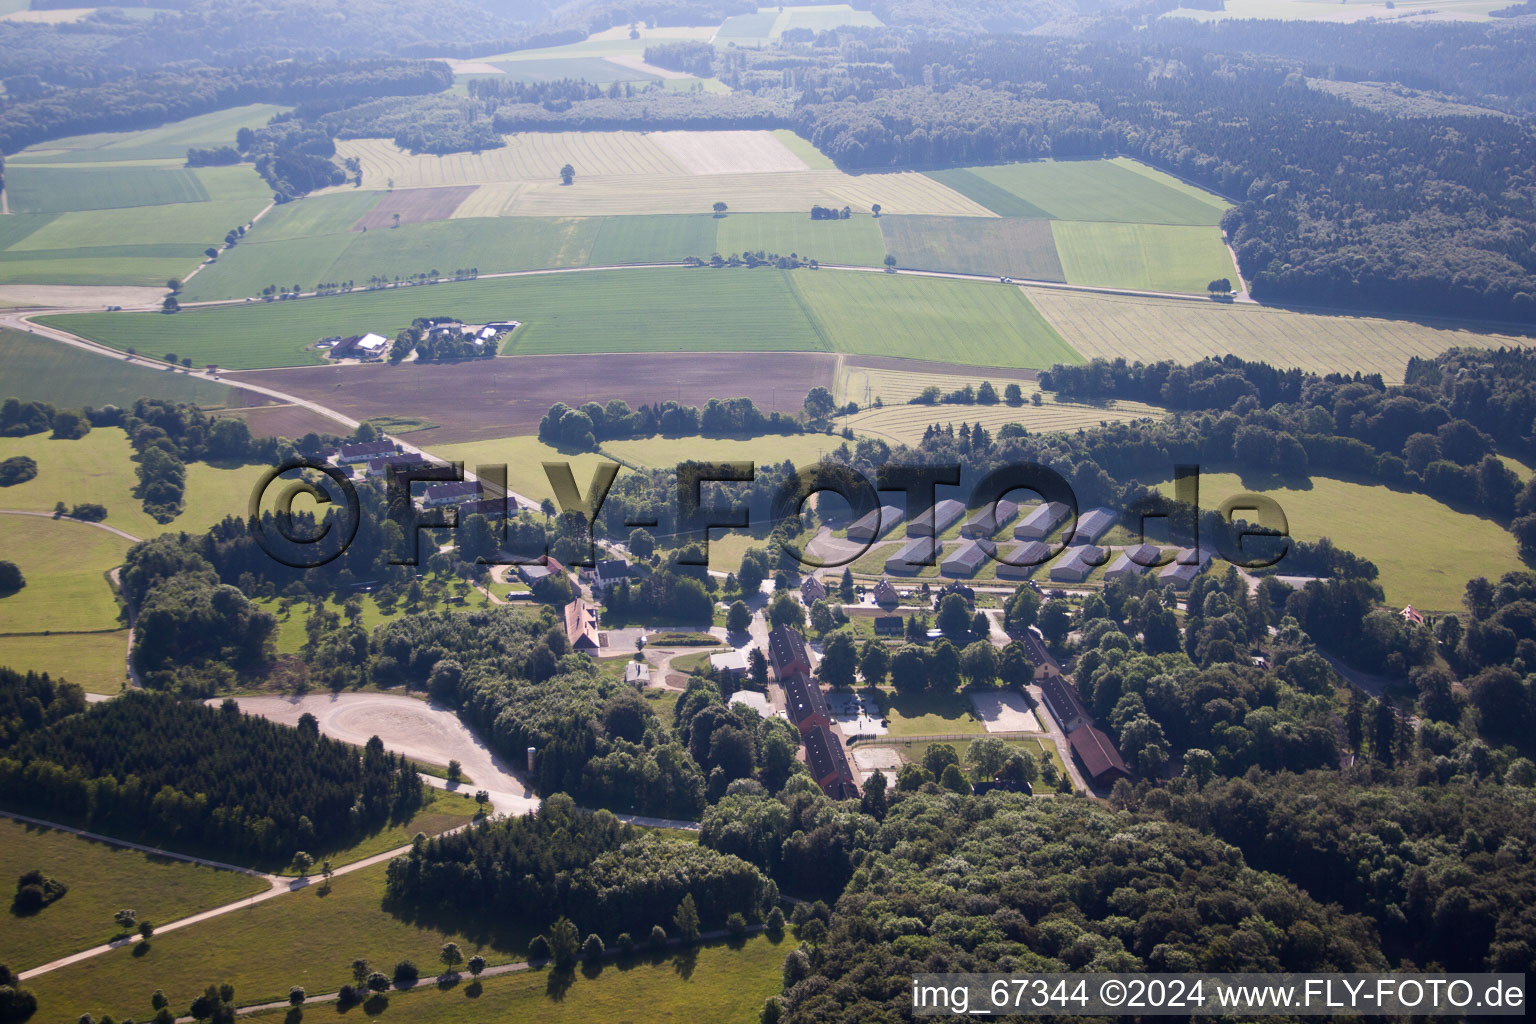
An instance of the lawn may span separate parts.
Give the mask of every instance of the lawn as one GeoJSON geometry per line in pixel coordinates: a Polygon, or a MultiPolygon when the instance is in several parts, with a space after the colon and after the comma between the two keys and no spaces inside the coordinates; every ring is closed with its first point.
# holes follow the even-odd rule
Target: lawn
{"type": "MultiPolygon", "coordinates": [[[[444,990],[425,984],[410,992],[390,994],[386,1019],[421,1024],[476,1024],[485,1020],[510,1021],[536,1020],[548,1024],[623,1024],[627,1022],[744,1022],[756,1020],[764,1002],[780,990],[782,963],[793,941],[757,935],[738,943],[719,942],[657,956],[644,955],[560,975],[545,969],[515,972],[473,983],[466,978],[444,990]]],[[[271,1024],[286,1019],[286,1011],[270,1011],[250,1018],[259,1024],[271,1024]]],[[[359,1007],[337,1018],[358,1024],[374,1015],[359,1007]]],[[[312,1012],[336,1016],[330,1007],[312,1012]]]]}
{"type": "Polygon", "coordinates": [[[233,144],[240,127],[262,127],[274,116],[289,108],[267,104],[254,104],[230,108],[143,130],[118,133],[99,133],[58,139],[7,157],[7,164],[142,160],[184,160],[188,147],[214,147],[233,144]]]}
{"type": "Polygon", "coordinates": [[[1401,383],[1410,356],[1432,357],[1453,346],[1488,348],[1530,345],[1530,339],[1445,326],[1361,316],[1312,314],[1250,304],[1234,304],[1132,296],[1104,295],[1029,287],[1025,291],[1040,312],[1068,343],[1086,356],[1148,362],[1165,359],[1188,364],[1207,357],[1230,354],[1283,367],[1297,367],[1314,373],[1380,373],[1388,383],[1401,383]]]}
{"type": "MultiPolygon", "coordinates": [[[[644,216],[610,216],[601,219],[587,262],[596,265],[632,263],[678,262],[691,255],[706,259],[720,247],[716,239],[718,221],[711,215],[702,212],[693,214],[667,214],[644,216]]],[[[701,195],[700,209],[708,206],[701,195]]]]}
{"type": "Polygon", "coordinates": [[[16,563],[27,581],[22,589],[0,599],[0,634],[54,631],[83,632],[117,630],[120,624],[116,593],[105,574],[120,563],[131,543],[113,533],[89,525],[29,516],[4,516],[0,524],[0,559],[16,563]]]}
{"type": "Polygon", "coordinates": [[[1457,511],[1429,497],[1370,485],[1323,477],[1280,483],[1245,481],[1231,473],[1201,473],[1201,500],[1209,509],[1235,493],[1255,490],[1274,498],[1286,512],[1291,536],[1308,541],[1327,536],[1337,545],[1377,564],[1387,603],[1398,607],[1409,603],[1426,611],[1458,611],[1467,579],[1480,575],[1496,580],[1503,573],[1523,568],[1513,536],[1489,520],[1457,511]],[[1446,537],[1457,537],[1455,545],[1444,544],[1446,537]]]}
{"type": "Polygon", "coordinates": [[[530,935],[524,922],[476,923],[392,913],[383,908],[385,863],[334,878],[329,895],[314,885],[151,940],[144,950],[124,948],[28,981],[39,1002],[39,1023],[74,1021],[80,1014],[149,1017],[149,993],[161,988],[179,1012],[210,983],[232,982],[241,1005],[285,999],[290,986],[299,985],[314,993],[333,992],[351,981],[349,964],[362,957],[388,971],[396,961],[409,957],[430,976],[443,943],[456,940],[468,957],[480,953],[493,963],[523,959],[530,935]]]}
{"type": "MultiPolygon", "coordinates": [[[[229,401],[230,393],[228,386],[179,374],[169,373],[91,354],[80,349],[7,328],[0,328],[0,398],[14,397],[27,401],[44,401],[61,408],[101,407],[110,404],[129,408],[140,397],[154,397],[198,404],[205,408],[222,407],[229,401]]],[[[0,507],[5,503],[0,491],[0,507]]]]}
{"type": "Polygon", "coordinates": [[[887,215],[879,219],[886,247],[897,259],[899,266],[906,268],[1051,281],[1066,281],[1049,220],[1009,218],[973,218],[887,215]]]}
{"type": "Polygon", "coordinates": [[[888,735],[894,738],[929,735],[972,734],[985,735],[985,726],[974,714],[969,700],[961,693],[904,695],[888,689],[876,691],[876,699],[883,713],[890,721],[888,735]]]}
{"type": "Polygon", "coordinates": [[[1218,228],[1205,226],[1181,226],[1064,221],[1054,221],[1051,226],[1067,282],[1075,284],[1158,291],[1205,293],[1209,281],[1219,278],[1238,279],[1238,274],[1218,228]]]}
{"type": "Polygon", "coordinates": [[[128,636],[125,629],[112,632],[76,634],[61,634],[0,637],[0,664],[18,671],[46,672],[55,678],[79,685],[88,692],[111,695],[119,693],[126,678],[125,664],[128,636]]]}
{"type": "Polygon", "coordinates": [[[1042,318],[1019,289],[992,283],[869,273],[819,271],[795,273],[789,280],[832,351],[946,361],[971,365],[1045,368],[1057,363],[1080,363],[1084,360],[1042,318]]]}
{"type": "MultiPolygon", "coordinates": [[[[1172,177],[1125,158],[1109,160],[1044,161],[966,168],[972,175],[1053,218],[1065,220],[1184,225],[1217,225],[1228,204],[1218,197],[1189,186],[1172,177]]],[[[988,192],[971,196],[990,207],[995,194],[988,192]]],[[[970,196],[962,181],[949,182],[939,171],[939,179],[970,196]]],[[[1004,216],[1032,216],[1012,208],[994,210],[1004,216]]]]}
{"type": "MultiPolygon", "coordinates": [[[[1048,738],[1003,738],[1004,744],[1012,750],[1024,754],[1037,761],[1041,752],[1047,753],[1056,765],[1059,773],[1065,770],[1054,743],[1048,738]]],[[[858,745],[862,748],[879,746],[897,750],[906,761],[921,764],[929,749],[937,743],[924,741],[904,742],[899,741],[875,742],[858,745]]],[[[953,747],[959,757],[963,768],[969,768],[970,764],[966,757],[970,739],[964,740],[941,741],[953,747]]],[[[1037,781],[1035,790],[1040,791],[1041,784],[1037,781]]]]}
{"type": "Polygon", "coordinates": [[[267,890],[267,883],[260,878],[185,863],[0,818],[0,874],[9,892],[17,876],[35,868],[69,886],[65,896],[32,916],[19,916],[6,905],[4,927],[0,929],[0,961],[15,971],[32,968],[108,940],[120,932],[112,916],[124,906],[137,910],[140,920],[163,923],[267,890]]]}
{"type": "Polygon", "coordinates": [[[760,251],[785,255],[793,253],[825,263],[877,266],[885,259],[885,247],[878,220],[861,212],[847,220],[812,221],[807,213],[729,214],[718,221],[716,249],[726,255],[760,251]]]}
{"type": "Polygon", "coordinates": [[[29,455],[38,463],[38,475],[33,479],[0,491],[0,507],[51,512],[60,499],[70,506],[82,502],[99,502],[108,508],[107,524],[144,539],[172,531],[200,532],[229,515],[245,516],[250,492],[264,468],[255,464],[229,468],[199,462],[188,465],[184,512],[169,523],[161,525],[143,511],[140,501],[131,494],[136,484],[134,453],[121,428],[97,428],[81,440],[54,440],[46,433],[0,439],[0,459],[16,455],[29,455]]]}

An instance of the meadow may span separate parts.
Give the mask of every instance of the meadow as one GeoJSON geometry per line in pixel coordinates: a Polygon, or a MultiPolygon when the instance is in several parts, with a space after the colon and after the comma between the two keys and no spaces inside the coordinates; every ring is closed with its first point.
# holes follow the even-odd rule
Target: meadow
{"type": "Polygon", "coordinates": [[[0,522],[0,558],[19,566],[27,583],[21,590],[0,599],[0,634],[54,631],[114,631],[120,626],[118,600],[106,573],[121,562],[131,542],[115,534],[91,525],[31,516],[4,515],[0,522]]]}
{"type": "Polygon", "coordinates": [[[1024,210],[1039,210],[1049,217],[1062,220],[1187,225],[1216,225],[1228,205],[1220,198],[1183,183],[1177,179],[1127,158],[1107,160],[1043,161],[965,168],[965,172],[992,187],[977,186],[950,172],[936,172],[939,179],[966,194],[991,207],[990,199],[1010,207],[994,211],[1003,216],[1039,216],[1024,210]],[[999,189],[1025,206],[1012,206],[992,189],[999,189]]]}
{"type": "MultiPolygon", "coordinates": [[[[562,974],[542,968],[488,978],[478,983],[461,981],[440,989],[424,985],[408,993],[392,993],[388,998],[387,1019],[418,1024],[473,1024],[485,1020],[537,1020],[551,1024],[620,1024],[643,1019],[648,1022],[743,1021],[755,1019],[765,1001],[780,990],[782,962],[793,940],[756,935],[739,942],[716,942],[685,950],[672,950],[662,956],[642,955],[562,974]]],[[[260,1024],[272,1024],[287,1017],[285,1012],[268,1011],[251,1017],[260,1024]]]]}
{"type": "MultiPolygon", "coordinates": [[[[201,532],[228,515],[245,516],[251,489],[264,470],[258,465],[228,467],[199,462],[188,465],[184,512],[167,524],[159,524],[142,510],[141,502],[131,494],[137,482],[133,450],[121,428],[96,428],[80,440],[55,440],[45,433],[21,437],[0,437],[0,459],[25,454],[37,461],[38,473],[34,479],[0,490],[0,508],[51,512],[58,501],[71,505],[82,502],[98,502],[108,507],[107,524],[146,539],[169,531],[201,532]]],[[[80,527],[107,536],[103,531],[80,527]]]]}
{"type": "Polygon", "coordinates": [[[54,213],[68,211],[205,202],[209,197],[196,173],[183,168],[103,165],[81,166],[21,164],[6,175],[7,200],[13,210],[23,213],[54,213]]]}
{"type": "Polygon", "coordinates": [[[6,908],[4,928],[0,928],[0,960],[15,971],[31,968],[110,940],[120,932],[112,917],[122,907],[135,908],[141,920],[164,923],[267,890],[267,883],[260,878],[186,863],[78,837],[68,833],[0,818],[0,876],[9,885],[19,874],[36,868],[68,885],[66,896],[33,915],[21,916],[6,908]]]}
{"type": "MultiPolygon", "coordinates": [[[[595,237],[590,238],[588,249],[579,262],[597,265],[634,263],[678,262],[690,255],[706,259],[717,250],[715,217],[707,214],[695,213],[589,219],[572,222],[595,227],[595,237]]],[[[547,219],[533,219],[533,223],[548,223],[547,219]]]]}
{"type": "Polygon", "coordinates": [[[129,407],[140,397],[155,397],[198,404],[206,408],[220,407],[230,402],[230,390],[226,385],[115,360],[105,359],[72,346],[49,341],[27,333],[0,327],[0,399],[8,397],[51,403],[59,408],[101,407],[110,404],[129,407]]]}
{"type": "Polygon", "coordinates": [[[22,672],[35,671],[81,686],[86,692],[107,695],[119,694],[126,680],[127,629],[109,632],[35,635],[0,636],[0,665],[22,672]]]}
{"type": "Polygon", "coordinates": [[[886,252],[879,221],[861,212],[847,220],[827,221],[812,221],[806,213],[758,214],[730,214],[717,220],[714,250],[727,255],[761,251],[771,253],[794,254],[826,264],[880,266],[886,252]]]}
{"type": "Polygon", "coordinates": [[[1460,610],[1466,580],[1479,575],[1493,579],[1522,567],[1514,537],[1491,520],[1457,511],[1427,496],[1393,490],[1380,485],[1315,476],[1308,480],[1246,480],[1232,473],[1201,473],[1201,498],[1205,507],[1213,507],[1233,494],[1252,490],[1273,497],[1286,513],[1291,536],[1310,541],[1328,537],[1337,545],[1377,564],[1387,604],[1399,607],[1409,603],[1428,612],[1460,610]]]}
{"type": "Polygon", "coordinates": [[[504,72],[508,78],[517,81],[538,83],[574,79],[604,85],[616,82],[649,82],[659,80],[656,76],[597,57],[565,57],[563,58],[512,60],[500,61],[492,65],[504,72]]]}
{"type": "Polygon", "coordinates": [[[1067,283],[1116,288],[1205,294],[1209,282],[1218,278],[1239,279],[1237,268],[1217,229],[1204,226],[1167,225],[1064,221],[1051,221],[1050,226],[1067,283]]]}
{"type": "Polygon", "coordinates": [[[1062,282],[1066,281],[1050,221],[1040,219],[1006,218],[972,218],[884,215],[879,218],[885,246],[903,268],[1062,282]]]}
{"type": "Polygon", "coordinates": [[[254,104],[222,110],[149,129],[118,133],[101,133],[60,138],[7,157],[7,166],[31,163],[81,163],[102,161],[115,162],[146,160],[183,162],[188,148],[232,145],[240,127],[259,127],[289,108],[267,104],[254,104]]]}
{"type": "Polygon", "coordinates": [[[1028,286],[1023,289],[1038,310],[1068,344],[1087,357],[1149,362],[1163,358],[1183,363],[1229,354],[1282,367],[1297,367],[1313,372],[1380,373],[1388,383],[1401,383],[1410,356],[1431,357],[1453,346],[1490,347],[1529,345],[1529,339],[1472,330],[1456,326],[1353,315],[1321,315],[1244,303],[1233,304],[1133,296],[1097,295],[1028,286]]]}
{"type": "Polygon", "coordinates": [[[508,489],[537,501],[555,498],[542,464],[546,461],[568,462],[578,486],[585,495],[594,471],[599,462],[613,462],[596,453],[582,452],[567,452],[539,441],[536,437],[521,436],[443,445],[432,445],[429,450],[435,458],[464,462],[466,470],[473,472],[477,466],[506,466],[508,489]]]}

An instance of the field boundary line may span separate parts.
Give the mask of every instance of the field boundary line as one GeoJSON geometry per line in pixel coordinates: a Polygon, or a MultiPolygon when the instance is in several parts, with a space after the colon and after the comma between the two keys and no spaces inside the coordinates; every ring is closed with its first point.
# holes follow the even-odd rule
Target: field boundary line
{"type": "Polygon", "coordinates": [[[819,317],[811,309],[799,287],[792,272],[784,272],[788,290],[812,327],[823,347],[823,351],[836,352],[819,317]]]}

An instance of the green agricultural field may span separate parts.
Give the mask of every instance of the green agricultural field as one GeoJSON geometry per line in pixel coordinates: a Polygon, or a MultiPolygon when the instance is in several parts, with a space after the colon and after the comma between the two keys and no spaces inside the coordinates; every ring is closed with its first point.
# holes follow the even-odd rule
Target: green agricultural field
{"type": "Polygon", "coordinates": [[[717,38],[722,41],[731,40],[748,40],[767,39],[771,35],[778,16],[773,9],[762,9],[754,13],[737,15],[727,18],[718,31],[717,38]]]}
{"type": "Polygon", "coordinates": [[[788,29],[810,29],[817,32],[846,26],[865,27],[879,27],[884,24],[872,11],[854,9],[850,4],[827,4],[787,7],[781,7],[779,18],[774,28],[774,35],[778,36],[788,29]]]}
{"type": "Polygon", "coordinates": [[[547,461],[569,463],[577,486],[586,494],[597,464],[613,462],[595,453],[583,452],[566,452],[543,443],[533,436],[520,436],[481,441],[431,446],[430,454],[443,460],[462,461],[471,473],[478,466],[506,466],[508,489],[537,501],[555,498],[542,464],[547,461]]]}
{"type": "Polygon", "coordinates": [[[990,219],[900,215],[885,215],[879,219],[885,245],[903,268],[1060,282],[1066,281],[1050,221],[1017,217],[990,219]]]}
{"type": "Polygon", "coordinates": [[[615,82],[648,82],[658,80],[658,76],[610,62],[599,57],[568,57],[551,59],[510,60],[497,62],[494,66],[502,69],[511,80],[538,83],[573,79],[604,85],[615,82]]]}
{"type": "Polygon", "coordinates": [[[706,259],[718,249],[716,218],[707,214],[666,214],[645,216],[611,216],[602,218],[585,262],[595,265],[642,263],[679,262],[690,255],[706,259]]]}
{"type": "Polygon", "coordinates": [[[773,129],[772,135],[794,153],[811,169],[835,170],[836,164],[810,142],[789,129],[773,129]]]}
{"type": "MultiPolygon", "coordinates": [[[[486,1020],[536,1020],[550,1024],[615,1024],[643,1020],[650,1024],[756,1020],[764,1002],[780,990],[782,963],[794,939],[755,935],[738,944],[719,942],[658,957],[642,956],[577,971],[563,978],[541,969],[488,978],[477,985],[463,981],[442,991],[426,984],[408,993],[390,994],[385,1019],[408,1024],[474,1024],[486,1020]]],[[[257,1024],[273,1024],[286,1018],[286,1011],[269,1011],[250,1018],[257,1024]]]]}
{"type": "Polygon", "coordinates": [[[119,133],[101,133],[57,139],[7,157],[7,164],[148,160],[183,161],[188,147],[209,148],[233,144],[240,127],[262,127],[274,116],[290,108],[267,104],[256,104],[222,110],[149,129],[119,133]]]}
{"type": "Polygon", "coordinates": [[[213,980],[234,984],[241,1005],[285,999],[291,986],[298,985],[313,993],[333,992],[351,980],[349,963],[360,956],[388,971],[399,959],[410,958],[430,976],[443,943],[457,941],[468,957],[479,953],[492,963],[522,960],[531,936],[524,922],[502,921],[481,924],[446,918],[439,920],[391,913],[382,907],[386,864],[380,864],[336,877],[327,896],[315,885],[152,939],[145,951],[127,947],[28,981],[39,1002],[38,1024],[64,1024],[89,1011],[98,1019],[106,1012],[117,1018],[149,1016],[149,993],[161,988],[176,1008],[184,1008],[213,980]]]}
{"type": "Polygon", "coordinates": [[[121,563],[131,542],[111,532],[90,525],[38,517],[6,515],[0,518],[0,559],[15,563],[21,570],[27,583],[21,590],[0,599],[0,634],[54,631],[114,631],[121,625],[117,596],[105,573],[121,563]]]}
{"type": "Polygon", "coordinates": [[[749,438],[713,437],[656,437],[637,440],[613,441],[603,443],[603,451],[624,462],[659,468],[672,467],[686,460],[722,461],[751,461],[761,465],[777,464],[789,460],[800,466],[811,465],[843,443],[842,438],[821,434],[765,435],[749,438]]]}
{"type": "Polygon", "coordinates": [[[49,250],[86,249],[107,246],[185,243],[207,246],[221,243],[230,229],[248,222],[265,205],[260,199],[175,204],[170,206],[64,212],[9,248],[9,252],[39,252],[49,250]]]}
{"type": "Polygon", "coordinates": [[[1004,216],[1025,217],[1045,216],[1063,220],[1185,225],[1216,225],[1227,205],[1223,200],[1128,159],[1118,158],[1113,160],[1045,161],[966,168],[960,171],[931,172],[930,176],[1004,216]]]}
{"type": "Polygon", "coordinates": [[[716,249],[723,254],[740,254],[744,252],[793,253],[828,264],[880,266],[886,251],[878,220],[861,214],[847,220],[812,221],[807,214],[781,213],[777,214],[730,214],[718,221],[716,249]]]}
{"type": "MultiPolygon", "coordinates": [[[[110,404],[128,407],[140,397],[164,398],[211,408],[224,406],[231,398],[226,385],[100,357],[80,349],[2,327],[0,330],[0,398],[13,397],[28,401],[44,401],[61,408],[101,407],[110,404]]],[[[4,499],[0,491],[0,508],[4,499]]]]}
{"type": "Polygon", "coordinates": [[[1398,607],[1409,603],[1426,611],[1453,611],[1460,608],[1466,580],[1480,575],[1493,579],[1522,567],[1514,537],[1490,520],[1457,511],[1429,497],[1371,485],[1323,477],[1281,483],[1245,482],[1234,473],[1201,473],[1201,499],[1208,508],[1235,494],[1255,489],[1275,499],[1286,513],[1291,536],[1309,541],[1328,536],[1336,545],[1371,561],[1381,570],[1379,580],[1388,603],[1398,607]],[[1455,544],[1446,544],[1446,537],[1458,538],[1455,544]]]}
{"type": "Polygon", "coordinates": [[[252,242],[268,243],[287,239],[306,239],[349,232],[354,224],[380,202],[381,194],[373,191],[351,191],[303,198],[277,206],[268,212],[248,234],[242,245],[252,242]]]}
{"type": "Polygon", "coordinates": [[[1056,363],[1078,363],[1084,361],[1022,297],[1021,290],[993,283],[870,273],[818,271],[796,273],[790,278],[797,296],[818,325],[828,347],[835,351],[944,361],[979,366],[1048,367],[1056,363]]]}
{"type": "Polygon", "coordinates": [[[121,428],[97,428],[81,440],[54,440],[44,433],[21,437],[0,437],[0,459],[16,455],[30,455],[38,464],[37,478],[0,490],[0,507],[51,512],[59,500],[71,505],[81,502],[99,502],[108,508],[107,524],[144,539],[173,531],[201,532],[228,515],[245,516],[250,492],[264,470],[261,466],[222,467],[200,462],[188,465],[184,512],[168,524],[159,524],[142,510],[141,502],[131,494],[136,482],[134,452],[121,428]]]}
{"type": "Polygon", "coordinates": [[[0,636],[0,665],[20,671],[37,671],[79,685],[87,692],[114,695],[120,692],[126,679],[125,662],[129,635],[126,629],[107,633],[0,636]]]}
{"type": "Polygon", "coordinates": [[[1156,291],[1206,293],[1208,282],[1218,278],[1238,279],[1238,273],[1217,227],[1055,221],[1050,224],[1067,281],[1074,284],[1156,291]]]}
{"type": "Polygon", "coordinates": [[[21,165],[8,169],[5,182],[9,204],[15,211],[45,213],[205,202],[209,197],[200,180],[191,170],[170,167],[21,165]]]}
{"type": "Polygon", "coordinates": [[[17,876],[35,868],[69,886],[65,896],[34,915],[19,916],[5,909],[5,927],[0,929],[0,959],[14,971],[29,969],[109,940],[119,932],[112,915],[125,906],[137,910],[140,919],[162,924],[266,890],[268,884],[261,878],[189,864],[78,837],[62,832],[0,818],[0,875],[9,890],[17,876]]]}
{"type": "Polygon", "coordinates": [[[51,215],[22,214],[14,212],[8,216],[0,217],[0,254],[45,225],[53,219],[51,215]]]}

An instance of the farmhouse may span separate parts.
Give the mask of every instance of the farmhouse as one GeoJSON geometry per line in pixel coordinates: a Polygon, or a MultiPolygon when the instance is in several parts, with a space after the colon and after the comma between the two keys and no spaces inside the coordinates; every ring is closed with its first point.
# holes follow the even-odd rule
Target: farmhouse
{"type": "Polygon", "coordinates": [[[483,485],[477,481],[457,481],[435,484],[426,488],[423,500],[423,507],[438,507],[457,504],[466,500],[479,500],[483,494],[483,485]]]}
{"type": "Polygon", "coordinates": [[[811,663],[803,635],[790,627],[781,626],[773,629],[769,635],[768,657],[775,674],[781,683],[798,673],[809,674],[811,670],[811,663]]]}
{"type": "Polygon", "coordinates": [[[1140,576],[1161,556],[1161,549],[1154,545],[1145,543],[1124,550],[1105,572],[1104,576],[1106,580],[1124,577],[1140,576]]]}
{"type": "Polygon", "coordinates": [[[599,561],[592,571],[590,581],[595,594],[601,595],[610,587],[615,586],[629,578],[629,565],[625,559],[605,559],[599,561]]]}
{"type": "Polygon", "coordinates": [[[321,347],[326,348],[330,357],[337,360],[349,358],[364,360],[375,360],[383,357],[389,344],[389,340],[379,334],[370,333],[366,334],[326,339],[319,343],[321,347]]]}
{"type": "Polygon", "coordinates": [[[1128,779],[1131,773],[1118,750],[1110,739],[1094,725],[1088,724],[1069,733],[1068,739],[1073,751],[1083,766],[1086,776],[1098,787],[1104,787],[1119,779],[1128,779]]]}
{"type": "Polygon", "coordinates": [[[1067,556],[1056,563],[1050,570],[1050,579],[1059,582],[1083,582],[1106,557],[1104,550],[1090,544],[1070,548],[1067,556]]]}
{"type": "Polygon", "coordinates": [[[904,574],[909,575],[918,573],[925,565],[931,564],[943,552],[943,543],[927,536],[919,536],[902,546],[896,553],[886,560],[884,568],[887,573],[899,575],[904,574]]]}
{"type": "Polygon", "coordinates": [[[381,459],[397,454],[399,450],[396,442],[381,439],[376,441],[340,445],[334,461],[339,465],[348,465],[381,459]]]}
{"type": "Polygon", "coordinates": [[[430,461],[418,453],[412,452],[391,455],[369,461],[366,470],[366,476],[386,476],[392,469],[396,472],[422,466],[428,465],[430,461]]]}
{"type": "Polygon", "coordinates": [[[470,515],[479,515],[493,519],[506,518],[517,511],[517,501],[509,495],[466,501],[457,506],[460,524],[470,515]]]}
{"type": "Polygon", "coordinates": [[[962,546],[941,563],[940,570],[943,575],[957,577],[968,577],[975,574],[991,553],[989,542],[976,540],[966,540],[962,546]]]}
{"type": "Polygon", "coordinates": [[[1173,586],[1180,590],[1188,588],[1194,578],[1208,567],[1213,557],[1213,553],[1203,547],[1197,550],[1192,548],[1181,549],[1175,560],[1160,571],[1158,578],[1160,583],[1173,586]]]}
{"type": "Polygon", "coordinates": [[[1066,504],[1058,502],[1048,502],[1040,505],[1027,515],[1014,529],[1014,538],[1021,540],[1042,540],[1058,528],[1066,519],[1070,511],[1066,504]]]}
{"type": "Polygon", "coordinates": [[[1027,580],[1045,562],[1051,557],[1051,548],[1042,541],[1033,540],[1019,543],[1000,556],[996,574],[999,579],[1012,580],[1027,580]]]}
{"type": "Polygon", "coordinates": [[[872,596],[876,604],[884,608],[897,607],[901,598],[895,587],[887,579],[883,578],[873,587],[872,596]]]}
{"type": "Polygon", "coordinates": [[[968,538],[989,538],[1000,528],[1008,524],[1017,516],[1019,508],[1018,503],[1005,499],[1000,500],[979,510],[967,519],[961,530],[961,536],[968,538]]]}
{"type": "Polygon", "coordinates": [[[791,722],[804,733],[818,727],[827,728],[831,722],[830,712],[822,689],[806,673],[796,673],[783,682],[786,699],[786,709],[791,722]]]}
{"type": "Polygon", "coordinates": [[[1094,544],[1115,525],[1118,515],[1110,509],[1099,507],[1091,510],[1080,517],[1070,543],[1074,545],[1094,544]]]}
{"type": "Polygon", "coordinates": [[[899,506],[885,505],[866,514],[848,528],[847,535],[850,540],[866,543],[874,541],[899,524],[905,517],[904,511],[899,506]]]}
{"type": "Polygon", "coordinates": [[[859,797],[859,790],[841,742],[824,724],[805,733],[806,758],[811,774],[825,793],[834,800],[855,799],[859,797]]]}
{"type": "Polygon", "coordinates": [[[564,620],[567,637],[573,651],[595,656],[600,646],[598,631],[598,608],[583,599],[577,598],[568,603],[564,609],[564,620]]]}
{"type": "Polygon", "coordinates": [[[1092,720],[1082,703],[1073,685],[1059,675],[1047,675],[1040,678],[1040,685],[1045,704],[1064,732],[1069,734],[1080,727],[1089,724],[1092,720]]]}
{"type": "Polygon", "coordinates": [[[957,499],[945,499],[940,501],[909,523],[906,533],[908,537],[936,537],[943,533],[963,517],[965,510],[965,504],[957,499]]]}
{"type": "Polygon", "coordinates": [[[819,600],[825,600],[827,596],[827,590],[824,584],[814,575],[807,575],[803,580],[801,586],[801,595],[803,603],[808,606],[819,600]]]}
{"type": "Polygon", "coordinates": [[[737,679],[743,678],[747,675],[749,668],[748,654],[746,649],[734,649],[729,651],[712,654],[709,658],[711,668],[714,672],[737,679]]]}

